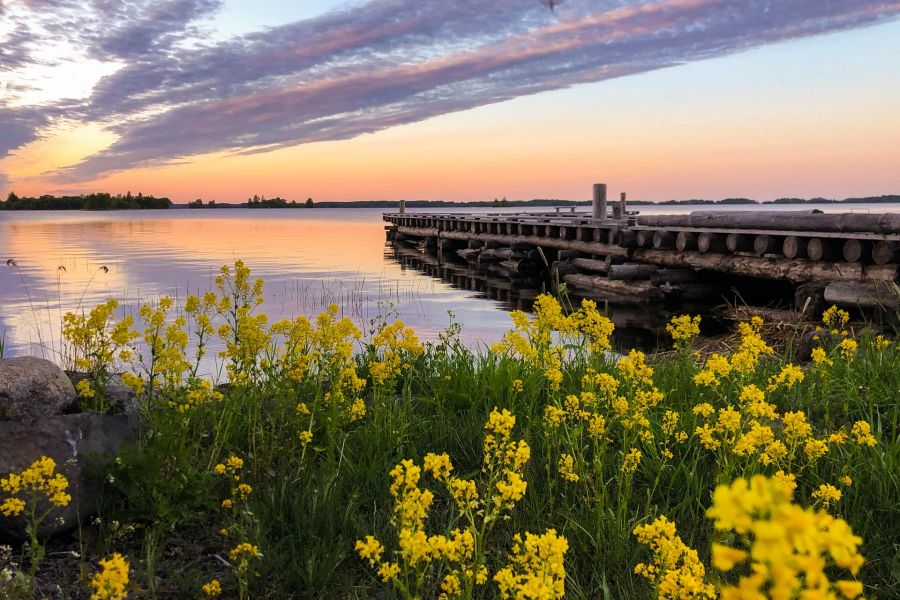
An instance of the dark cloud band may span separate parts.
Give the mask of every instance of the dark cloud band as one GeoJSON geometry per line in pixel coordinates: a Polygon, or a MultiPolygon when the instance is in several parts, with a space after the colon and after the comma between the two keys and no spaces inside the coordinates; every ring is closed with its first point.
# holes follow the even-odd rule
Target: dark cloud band
{"type": "Polygon", "coordinates": [[[900,14],[900,2],[853,0],[740,1],[728,0],[659,0],[654,2],[570,0],[551,12],[539,1],[505,0],[374,0],[361,6],[218,43],[204,44],[197,39],[197,19],[215,8],[216,2],[192,0],[146,4],[138,17],[125,18],[100,0],[114,26],[108,38],[81,37],[94,57],[124,61],[125,67],[100,82],[90,99],[66,110],[66,117],[105,124],[120,137],[112,146],[55,175],[63,181],[80,181],[136,166],[164,164],[172,160],[215,151],[258,152],[315,141],[344,139],[398,125],[521,96],[717,56],[775,42],[877,23],[900,14]]]}

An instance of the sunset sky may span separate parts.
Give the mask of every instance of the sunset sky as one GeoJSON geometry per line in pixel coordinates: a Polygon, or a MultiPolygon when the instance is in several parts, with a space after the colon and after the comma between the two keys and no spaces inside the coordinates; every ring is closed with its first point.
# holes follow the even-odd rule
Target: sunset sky
{"type": "Polygon", "coordinates": [[[595,180],[639,199],[811,196],[835,198],[900,193],[900,2],[856,0],[565,0],[553,12],[539,0],[225,0],[0,0],[0,195],[141,191],[184,202],[197,197],[238,202],[253,194],[315,200],[396,199],[587,198],[595,180]]]}

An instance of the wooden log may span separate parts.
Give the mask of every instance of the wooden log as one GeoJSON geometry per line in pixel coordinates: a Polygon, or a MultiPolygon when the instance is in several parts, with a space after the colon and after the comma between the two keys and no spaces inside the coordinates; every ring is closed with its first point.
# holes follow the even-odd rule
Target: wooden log
{"type": "Polygon", "coordinates": [[[697,279],[697,273],[691,269],[667,269],[658,269],[651,277],[651,282],[657,285],[668,283],[674,284],[695,282],[697,279]]]}
{"type": "Polygon", "coordinates": [[[665,295],[677,298],[683,301],[709,303],[718,302],[721,298],[721,288],[716,285],[704,283],[688,283],[674,284],[666,283],[659,287],[665,295]]]}
{"type": "Polygon", "coordinates": [[[646,248],[652,246],[653,242],[654,232],[649,230],[641,230],[637,232],[636,239],[636,243],[637,247],[641,247],[646,248]]]}
{"type": "Polygon", "coordinates": [[[607,273],[611,265],[605,260],[601,260],[582,258],[576,258],[571,261],[575,268],[585,271],[599,273],[607,273]]]}
{"type": "Polygon", "coordinates": [[[594,219],[605,219],[607,211],[607,200],[606,196],[607,192],[607,188],[606,184],[593,184],[592,215],[594,219]]]}
{"type": "Polygon", "coordinates": [[[467,248],[472,249],[481,249],[484,245],[484,241],[477,239],[468,239],[467,242],[467,248]]]}
{"type": "Polygon", "coordinates": [[[480,262],[484,263],[491,262],[498,262],[504,260],[508,260],[512,258],[512,251],[508,248],[487,248],[482,250],[478,258],[480,262]]]}
{"type": "Polygon", "coordinates": [[[622,247],[628,248],[637,246],[637,232],[630,229],[620,229],[616,231],[615,239],[615,243],[622,247]]]}
{"type": "Polygon", "coordinates": [[[637,219],[637,224],[652,227],[703,227],[727,229],[763,229],[805,231],[817,231],[838,233],[857,232],[866,232],[882,234],[896,234],[900,229],[900,213],[824,213],[812,210],[800,211],[695,211],[687,215],[640,215],[637,219]]]}
{"type": "Polygon", "coordinates": [[[863,260],[866,256],[870,254],[867,242],[855,239],[846,239],[843,244],[842,252],[844,259],[848,262],[854,263],[863,260]]]}
{"type": "Polygon", "coordinates": [[[808,258],[815,261],[828,260],[834,260],[838,255],[836,244],[834,241],[821,238],[809,238],[806,249],[808,258]]]}
{"type": "Polygon", "coordinates": [[[456,251],[457,255],[467,261],[473,262],[478,260],[481,250],[477,249],[460,249],[456,251]]]}
{"type": "Polygon", "coordinates": [[[564,249],[558,251],[557,256],[560,261],[567,260],[572,260],[581,256],[580,252],[573,250],[568,250],[564,249]]]}
{"type": "Polygon", "coordinates": [[[653,248],[658,249],[669,249],[674,247],[676,237],[674,233],[667,231],[655,231],[653,237],[653,248]]]}
{"type": "Polygon", "coordinates": [[[676,249],[680,252],[698,249],[697,248],[697,234],[692,232],[680,231],[676,237],[676,249]]]}
{"type": "Polygon", "coordinates": [[[585,254],[611,255],[626,258],[631,254],[632,250],[615,245],[593,242],[534,236],[478,233],[459,231],[443,231],[438,233],[436,229],[422,228],[401,227],[400,231],[412,237],[420,237],[438,234],[449,239],[476,240],[485,241],[489,239],[494,239],[506,245],[510,245],[517,242],[530,244],[530,246],[557,249],[573,249],[585,254]]]}
{"type": "Polygon", "coordinates": [[[539,265],[536,263],[527,259],[516,259],[514,260],[505,260],[500,262],[499,265],[516,273],[523,274],[533,273],[539,270],[539,265]]]}
{"type": "Polygon", "coordinates": [[[638,281],[614,281],[605,277],[576,274],[570,274],[563,278],[566,283],[577,288],[588,290],[597,293],[599,297],[613,301],[631,303],[641,303],[663,299],[663,293],[655,286],[648,282],[638,281]]]}
{"type": "Polygon", "coordinates": [[[622,256],[616,256],[608,255],[603,258],[609,268],[613,265],[623,264],[628,261],[626,257],[622,256]]]}
{"type": "Polygon", "coordinates": [[[896,264],[888,264],[884,265],[867,265],[863,267],[863,279],[866,281],[880,281],[895,282],[900,281],[900,265],[896,264]]]}
{"type": "Polygon", "coordinates": [[[499,241],[493,240],[488,240],[484,242],[487,249],[497,249],[502,247],[502,245],[499,241]]]}
{"type": "Polygon", "coordinates": [[[754,252],[760,256],[767,254],[773,254],[778,253],[781,249],[781,245],[776,237],[765,234],[757,235],[754,240],[754,252]]]}
{"type": "MultiPolygon", "coordinates": [[[[567,261],[555,261],[551,266],[551,274],[556,280],[561,280],[563,276],[570,274],[578,273],[579,269],[573,262],[567,261]]],[[[581,261],[585,259],[577,259],[581,261]]]]}
{"type": "Polygon", "coordinates": [[[730,233],[726,235],[726,248],[731,252],[743,252],[750,251],[753,247],[753,239],[751,236],[744,234],[730,233]]]}
{"type": "Polygon", "coordinates": [[[795,258],[804,258],[807,242],[807,238],[803,238],[796,236],[785,236],[782,246],[782,252],[786,258],[794,259],[795,258]]]}
{"type": "Polygon", "coordinates": [[[800,283],[815,280],[836,280],[859,281],[863,279],[863,269],[861,264],[820,262],[797,259],[792,260],[786,259],[714,254],[704,254],[696,252],[675,253],[652,249],[637,249],[631,259],[635,262],[643,262],[672,267],[687,267],[717,271],[767,279],[790,281],[800,283]]]}
{"type": "Polygon", "coordinates": [[[875,264],[880,265],[884,265],[893,262],[900,262],[900,243],[888,241],[877,241],[872,248],[872,259],[875,264]]]}
{"type": "Polygon", "coordinates": [[[656,265],[644,264],[627,263],[619,265],[610,265],[608,273],[608,278],[612,280],[649,280],[653,274],[657,271],[656,265]]]}
{"type": "Polygon", "coordinates": [[[832,282],[825,288],[824,295],[826,303],[861,307],[866,308],[880,308],[895,309],[900,308],[900,288],[894,283],[882,283],[832,282]]]}
{"type": "Polygon", "coordinates": [[[811,282],[799,285],[795,290],[794,303],[796,309],[806,316],[818,320],[821,316],[822,312],[827,308],[824,297],[824,291],[828,284],[825,282],[811,282]]]}
{"type": "Polygon", "coordinates": [[[724,253],[727,249],[724,235],[706,232],[699,233],[697,240],[697,247],[699,251],[704,253],[713,252],[724,253]]]}

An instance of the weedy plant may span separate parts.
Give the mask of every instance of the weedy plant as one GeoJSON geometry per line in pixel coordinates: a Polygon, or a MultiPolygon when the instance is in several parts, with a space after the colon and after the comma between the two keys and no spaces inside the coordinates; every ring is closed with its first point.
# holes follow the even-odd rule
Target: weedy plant
{"type": "Polygon", "coordinates": [[[258,311],[265,287],[241,261],[220,270],[214,291],[186,298],[182,307],[166,297],[139,310],[137,322],[116,318],[114,305],[104,304],[84,316],[66,315],[66,333],[91,377],[96,408],[104,408],[104,384],[116,372],[138,394],[144,418],[140,442],[106,472],[102,522],[127,523],[128,537],[106,535],[99,547],[130,554],[133,582],[122,584],[136,596],[216,597],[561,598],[859,597],[900,595],[895,544],[899,537],[898,346],[882,334],[850,327],[848,315],[835,308],[826,313],[808,362],[772,345],[759,317],[741,324],[735,345],[701,357],[692,351],[702,323],[698,316],[681,315],[669,324],[675,352],[652,354],[612,346],[613,325],[592,301],[568,308],[550,295],[537,298],[534,314],[512,312],[512,330],[490,349],[473,350],[460,343],[458,323],[425,344],[387,308],[362,330],[334,304],[315,319],[299,318],[272,323],[258,311]],[[218,386],[199,376],[199,365],[216,340],[227,381],[218,386]],[[193,552],[175,552],[189,538],[193,552]]]}

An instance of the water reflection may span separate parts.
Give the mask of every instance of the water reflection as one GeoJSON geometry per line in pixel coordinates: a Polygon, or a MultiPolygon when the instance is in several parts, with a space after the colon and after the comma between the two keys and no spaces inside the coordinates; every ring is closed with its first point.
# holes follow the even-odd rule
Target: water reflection
{"type": "MultiPolygon", "coordinates": [[[[440,280],[456,288],[473,292],[483,298],[494,300],[502,305],[504,309],[530,311],[537,295],[552,290],[553,283],[547,271],[523,275],[499,264],[490,264],[483,266],[464,261],[455,252],[445,252],[432,255],[413,245],[400,242],[391,247],[392,257],[402,266],[440,280]]],[[[625,306],[604,306],[605,312],[617,327],[612,341],[619,348],[635,348],[654,349],[666,335],[665,326],[674,314],[671,310],[661,305],[631,307],[625,306]]],[[[568,297],[574,305],[579,304],[583,297],[571,292],[568,297]]]]}
{"type": "Polygon", "coordinates": [[[386,245],[380,210],[318,210],[310,211],[167,211],[163,214],[129,211],[114,213],[0,213],[0,257],[16,259],[17,265],[0,266],[0,335],[5,336],[6,354],[36,354],[58,359],[61,350],[60,327],[62,315],[69,310],[86,310],[110,298],[119,299],[124,313],[135,313],[142,302],[154,302],[162,294],[179,298],[213,288],[218,268],[241,258],[266,284],[263,310],[273,320],[301,315],[314,316],[330,303],[336,303],[363,328],[378,314],[393,312],[417,330],[424,339],[432,339],[451,322],[448,312],[452,310],[463,325],[463,339],[471,345],[496,341],[510,324],[501,303],[467,290],[460,290],[400,264],[386,245]]]}

